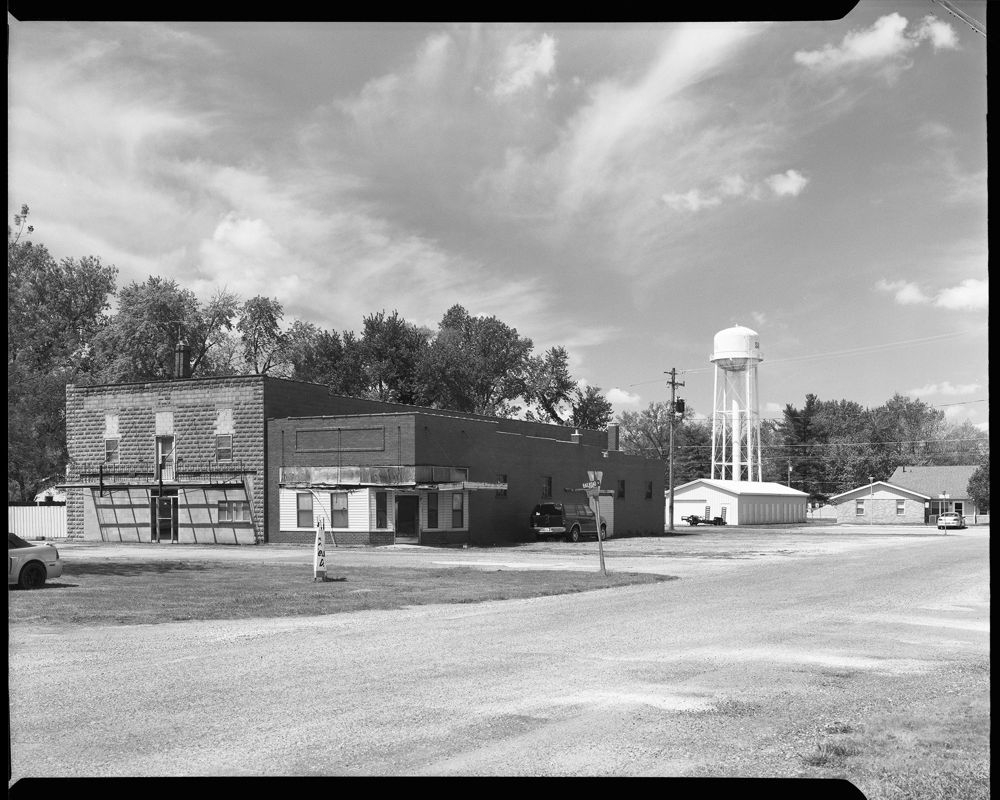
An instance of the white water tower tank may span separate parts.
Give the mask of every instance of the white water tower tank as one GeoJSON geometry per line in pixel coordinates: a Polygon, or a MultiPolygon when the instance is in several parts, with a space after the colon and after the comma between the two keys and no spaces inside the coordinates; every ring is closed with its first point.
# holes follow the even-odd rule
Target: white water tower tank
{"type": "Polygon", "coordinates": [[[714,338],[714,349],[710,360],[724,370],[741,370],[762,360],[762,356],[757,332],[743,326],[737,325],[717,333],[714,338]]]}

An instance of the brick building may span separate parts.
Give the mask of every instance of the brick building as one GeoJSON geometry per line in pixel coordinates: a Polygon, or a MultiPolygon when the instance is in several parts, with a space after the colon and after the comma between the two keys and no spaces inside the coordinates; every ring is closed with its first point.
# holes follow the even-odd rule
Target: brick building
{"type": "Polygon", "coordinates": [[[629,534],[662,530],[663,465],[617,451],[617,431],[605,432],[421,408],[334,395],[324,386],[263,376],[236,376],[66,388],[67,464],[66,482],[68,535],[108,541],[181,542],[241,544],[312,541],[314,524],[321,521],[338,543],[381,544],[399,541],[483,543],[516,539],[524,533],[532,506],[548,493],[557,499],[587,479],[587,470],[604,469],[604,486],[613,490],[600,500],[611,530],[629,534]]]}
{"type": "Polygon", "coordinates": [[[829,498],[829,505],[836,511],[836,518],[839,523],[875,524],[925,524],[930,498],[922,493],[884,481],[875,481],[829,498]]]}

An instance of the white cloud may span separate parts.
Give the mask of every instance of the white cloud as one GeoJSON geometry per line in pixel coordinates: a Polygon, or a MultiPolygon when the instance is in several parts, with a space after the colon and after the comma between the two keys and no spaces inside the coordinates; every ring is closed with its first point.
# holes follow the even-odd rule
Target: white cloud
{"type": "Polygon", "coordinates": [[[721,203],[721,198],[709,196],[704,198],[697,189],[693,189],[683,194],[676,193],[666,194],[662,196],[662,201],[674,210],[685,210],[695,212],[703,208],[707,208],[717,206],[721,203]]]}
{"type": "Polygon", "coordinates": [[[919,286],[911,282],[901,281],[887,281],[883,279],[878,281],[875,287],[881,291],[894,293],[894,298],[897,304],[904,305],[925,304],[931,302],[931,298],[925,294],[919,286]]]}
{"type": "Polygon", "coordinates": [[[510,44],[505,50],[500,67],[500,72],[494,86],[494,94],[500,97],[505,97],[531,87],[539,78],[545,78],[552,74],[556,61],[556,40],[551,36],[546,34],[534,42],[510,44]]]}
{"type": "Polygon", "coordinates": [[[902,305],[911,305],[932,304],[938,307],[957,310],[984,310],[988,308],[988,280],[966,279],[956,286],[943,289],[933,296],[929,295],[916,283],[905,281],[889,281],[882,279],[875,284],[878,290],[893,293],[896,303],[902,305]]]}
{"type": "Polygon", "coordinates": [[[740,175],[728,175],[721,180],[719,185],[721,193],[728,196],[740,196],[746,194],[749,189],[747,181],[740,175]]]}
{"type": "Polygon", "coordinates": [[[751,316],[756,325],[761,326],[766,325],[767,321],[767,315],[762,312],[753,311],[755,312],[751,312],[751,316]]]}
{"type": "Polygon", "coordinates": [[[641,400],[640,395],[631,393],[615,386],[606,393],[606,399],[611,403],[614,408],[616,415],[620,415],[623,411],[633,410],[639,407],[641,400]]]}
{"type": "Polygon", "coordinates": [[[765,179],[766,183],[777,196],[796,196],[801,193],[809,181],[805,176],[792,168],[783,173],[772,175],[765,179]]]}
{"type": "Polygon", "coordinates": [[[985,310],[988,306],[988,281],[984,280],[968,279],[963,281],[960,285],[942,290],[935,299],[934,304],[940,307],[952,309],[985,310]]]}
{"type": "Polygon", "coordinates": [[[794,55],[795,62],[808,68],[823,72],[831,72],[845,67],[891,63],[898,64],[924,40],[930,40],[935,49],[954,47],[956,39],[951,26],[931,16],[925,17],[914,31],[907,32],[908,20],[896,12],[880,17],[869,29],[849,31],[838,46],[827,44],[821,50],[797,51],[794,55]]]}
{"type": "Polygon", "coordinates": [[[981,389],[981,385],[977,383],[954,385],[947,381],[940,383],[928,384],[922,387],[912,389],[907,391],[907,394],[916,397],[928,395],[963,396],[973,394],[981,389]]]}
{"type": "Polygon", "coordinates": [[[953,49],[957,47],[957,35],[951,26],[932,15],[927,15],[923,19],[915,35],[917,39],[929,39],[935,49],[953,49]]]}

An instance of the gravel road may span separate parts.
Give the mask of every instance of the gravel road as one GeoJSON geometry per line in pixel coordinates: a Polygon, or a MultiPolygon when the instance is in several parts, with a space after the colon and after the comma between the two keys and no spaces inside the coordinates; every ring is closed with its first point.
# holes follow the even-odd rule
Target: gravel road
{"type": "MultiPolygon", "coordinates": [[[[887,704],[912,702],[914,679],[957,672],[989,658],[988,528],[945,536],[782,533],[622,540],[607,542],[608,569],[665,571],[681,579],[658,584],[518,601],[424,607],[331,616],[82,628],[9,626],[9,673],[13,777],[264,775],[794,775],[824,719],[863,720],[887,704]]],[[[330,565],[375,559],[381,563],[476,565],[480,568],[596,568],[596,542],[481,551],[405,549],[331,551],[330,565]]],[[[69,545],[66,550],[89,558],[170,557],[170,548],[107,548],[69,545]]],[[[260,557],[260,548],[228,548],[229,558],[260,557]]],[[[309,550],[286,548],[281,557],[309,562],[309,550]]]]}

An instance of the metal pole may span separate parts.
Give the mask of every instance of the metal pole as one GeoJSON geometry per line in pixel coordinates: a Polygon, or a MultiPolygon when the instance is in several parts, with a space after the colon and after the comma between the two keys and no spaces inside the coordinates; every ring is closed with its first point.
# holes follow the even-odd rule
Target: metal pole
{"type": "Polygon", "coordinates": [[[668,484],[669,490],[668,513],[668,530],[674,533],[674,493],[673,470],[673,444],[675,407],[676,399],[676,386],[684,386],[684,382],[676,382],[676,368],[672,368],[669,373],[664,373],[670,375],[671,397],[669,412],[669,433],[668,456],[668,484]]]}

